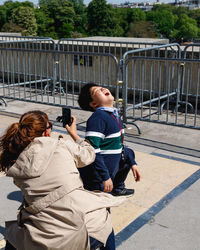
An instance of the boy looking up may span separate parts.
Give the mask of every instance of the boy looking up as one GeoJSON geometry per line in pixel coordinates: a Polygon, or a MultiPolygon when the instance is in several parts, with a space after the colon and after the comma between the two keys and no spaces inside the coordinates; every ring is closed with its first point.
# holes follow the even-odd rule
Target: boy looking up
{"type": "Polygon", "coordinates": [[[124,132],[123,125],[116,108],[114,108],[114,98],[111,93],[107,88],[101,87],[92,83],[90,83],[83,86],[79,96],[78,103],[83,110],[93,111],[94,112],[88,120],[86,128],[86,138],[96,150],[96,157],[94,163],[86,167],[79,169],[80,174],[84,184],[84,187],[89,190],[100,190],[106,192],[111,192],[114,196],[131,195],[134,193],[134,189],[126,189],[124,182],[131,168],[135,181],[140,181],[140,174],[136,166],[135,157],[134,153],[131,149],[124,147],[124,132]]]}

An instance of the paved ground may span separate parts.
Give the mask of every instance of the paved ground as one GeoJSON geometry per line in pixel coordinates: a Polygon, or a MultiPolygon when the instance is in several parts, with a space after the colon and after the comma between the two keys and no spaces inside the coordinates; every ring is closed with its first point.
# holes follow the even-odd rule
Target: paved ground
{"type": "MultiPolygon", "coordinates": [[[[117,249],[144,250],[195,250],[200,249],[200,241],[199,237],[200,225],[200,215],[199,211],[200,201],[199,197],[200,177],[200,140],[198,140],[200,131],[155,124],[138,122],[142,130],[142,135],[138,136],[136,128],[129,124],[126,129],[126,144],[135,150],[137,162],[141,169],[142,179],[140,183],[135,183],[130,173],[126,183],[127,187],[133,187],[136,191],[134,196],[127,199],[125,203],[120,207],[112,209],[112,220],[116,235],[117,249]]],[[[17,208],[21,199],[20,193],[13,184],[11,179],[1,175],[0,180],[1,197],[0,195],[0,250],[2,250],[5,243],[3,239],[4,227],[5,220],[10,220],[15,218],[17,208]]],[[[18,120],[19,116],[26,111],[35,109],[39,109],[47,112],[51,120],[55,120],[56,116],[61,113],[61,109],[57,107],[16,101],[9,101],[8,107],[0,109],[0,133],[2,133],[8,125],[18,120]]],[[[73,113],[77,118],[79,135],[84,136],[85,122],[90,115],[90,112],[81,112],[75,109],[73,113]]],[[[64,129],[59,124],[55,124],[53,136],[57,136],[61,133],[65,133],[64,129]]]]}

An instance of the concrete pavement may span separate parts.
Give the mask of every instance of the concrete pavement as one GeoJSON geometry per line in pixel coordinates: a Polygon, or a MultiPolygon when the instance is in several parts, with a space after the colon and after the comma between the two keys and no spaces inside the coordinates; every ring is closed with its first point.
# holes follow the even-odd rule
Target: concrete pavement
{"type": "MultiPolygon", "coordinates": [[[[173,249],[180,250],[200,249],[199,235],[200,217],[198,210],[200,203],[198,188],[200,184],[200,142],[198,138],[200,131],[156,124],[138,122],[143,132],[139,137],[136,130],[133,125],[128,125],[126,129],[126,144],[135,150],[137,162],[141,169],[142,179],[140,183],[135,183],[130,172],[126,182],[127,187],[135,188],[135,195],[126,199],[126,202],[120,207],[112,209],[111,214],[116,236],[117,249],[162,250],[169,250],[173,249]]],[[[4,225],[5,220],[15,219],[16,215],[16,210],[20,203],[21,198],[20,193],[13,184],[10,178],[3,176],[0,179],[0,187],[1,191],[0,202],[0,249],[2,250],[5,243],[3,239],[4,225]]],[[[19,116],[28,110],[39,109],[47,113],[50,119],[55,121],[55,119],[61,112],[61,108],[38,104],[19,102],[21,101],[8,101],[8,107],[0,109],[0,133],[2,133],[8,125],[18,120],[19,116]]],[[[73,114],[77,117],[78,131],[81,136],[84,136],[85,122],[91,113],[77,110],[73,110],[73,114]]],[[[64,129],[59,124],[55,124],[53,132],[53,136],[57,136],[62,133],[66,134],[64,129]]]]}

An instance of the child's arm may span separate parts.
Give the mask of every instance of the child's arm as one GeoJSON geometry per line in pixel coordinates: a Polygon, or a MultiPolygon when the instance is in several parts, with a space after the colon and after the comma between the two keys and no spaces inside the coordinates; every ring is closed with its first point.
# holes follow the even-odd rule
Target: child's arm
{"type": "Polygon", "coordinates": [[[113,183],[110,177],[108,180],[104,181],[103,180],[104,190],[102,191],[107,192],[111,192],[113,188],[113,183]]]}
{"type": "Polygon", "coordinates": [[[140,181],[141,176],[139,170],[137,166],[137,164],[135,160],[135,154],[133,150],[129,148],[125,147],[124,149],[125,153],[125,157],[127,157],[130,164],[131,165],[132,165],[131,169],[135,180],[136,182],[139,181],[140,181]]]}

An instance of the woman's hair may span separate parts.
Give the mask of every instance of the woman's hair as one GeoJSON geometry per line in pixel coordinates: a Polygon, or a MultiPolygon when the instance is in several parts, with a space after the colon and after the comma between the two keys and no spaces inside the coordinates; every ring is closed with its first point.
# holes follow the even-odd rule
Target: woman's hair
{"type": "Polygon", "coordinates": [[[90,102],[92,102],[93,101],[91,96],[90,89],[95,86],[99,86],[98,85],[93,83],[89,83],[85,85],[81,88],[81,91],[79,95],[78,102],[80,107],[84,110],[90,111],[94,111],[94,109],[90,106],[90,102]]]}
{"type": "Polygon", "coordinates": [[[14,164],[20,154],[34,139],[34,138],[42,136],[43,132],[47,129],[48,123],[49,122],[47,114],[41,111],[36,110],[34,111],[30,111],[22,115],[18,123],[13,123],[7,130],[4,135],[0,138],[0,152],[1,150],[0,159],[0,171],[6,171],[6,169],[14,164]]]}

